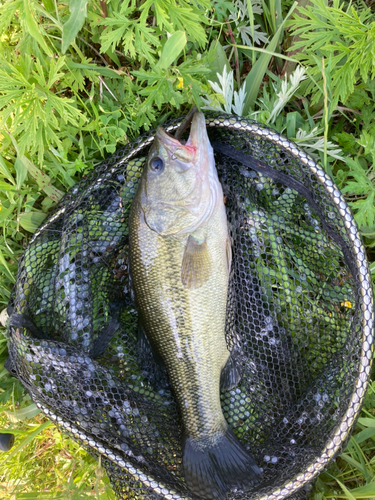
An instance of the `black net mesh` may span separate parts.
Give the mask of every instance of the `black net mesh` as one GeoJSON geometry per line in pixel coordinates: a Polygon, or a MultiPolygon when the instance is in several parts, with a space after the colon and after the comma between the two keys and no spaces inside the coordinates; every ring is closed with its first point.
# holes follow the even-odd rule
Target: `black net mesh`
{"type": "MultiPolygon", "coordinates": [[[[233,270],[229,287],[226,333],[228,347],[234,343],[233,335],[239,335],[244,355],[242,380],[237,387],[220,395],[225,419],[244,446],[251,450],[263,472],[262,481],[251,492],[232,491],[227,499],[257,499],[308,498],[306,486],[340,452],[353,427],[366,389],[372,356],[372,295],[365,253],[352,214],[334,184],[310,158],[289,141],[261,125],[223,115],[213,115],[207,118],[208,133],[216,151],[216,165],[226,200],[226,208],[233,246],[233,270]],[[237,159],[236,152],[245,153],[258,170],[237,159]]],[[[156,391],[147,374],[147,367],[140,366],[137,344],[137,312],[132,303],[128,270],[128,212],[152,138],[151,133],[112,155],[81,183],[72,188],[33,237],[19,263],[18,275],[10,306],[10,354],[13,367],[38,406],[61,428],[102,460],[118,498],[177,499],[193,497],[185,486],[182,465],[181,428],[177,405],[169,387],[156,391]]],[[[166,130],[174,131],[180,122],[174,120],[166,130]]]]}

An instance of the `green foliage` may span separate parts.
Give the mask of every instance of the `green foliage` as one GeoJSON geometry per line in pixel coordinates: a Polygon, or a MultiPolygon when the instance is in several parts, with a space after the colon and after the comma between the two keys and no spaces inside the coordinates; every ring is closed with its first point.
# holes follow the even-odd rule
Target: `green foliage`
{"type": "MultiPolygon", "coordinates": [[[[346,173],[347,178],[345,185],[342,189],[342,193],[350,193],[349,200],[349,204],[354,212],[358,225],[372,227],[375,221],[375,176],[373,167],[365,171],[357,159],[348,159],[347,162],[349,169],[346,173]]],[[[374,147],[374,139],[372,136],[372,147],[374,147]]]]}
{"type": "Polygon", "coordinates": [[[62,147],[61,137],[66,135],[65,131],[60,131],[59,129],[72,127],[79,128],[87,119],[77,108],[73,99],[57,95],[53,88],[57,81],[65,80],[62,68],[65,64],[65,56],[55,60],[49,57],[47,67],[39,60],[34,61],[29,57],[18,56],[14,63],[0,59],[0,105],[1,119],[0,126],[10,130],[19,141],[19,154],[23,155],[26,151],[32,155],[37,153],[41,164],[46,145],[51,144],[58,147],[62,147]]]}
{"type": "MultiPolygon", "coordinates": [[[[297,9],[293,0],[124,0],[0,0],[0,221],[0,312],[7,304],[17,271],[17,263],[29,238],[63,194],[108,155],[146,130],[164,122],[169,116],[181,114],[195,104],[253,118],[272,127],[297,143],[320,162],[342,190],[360,227],[371,260],[370,269],[375,281],[375,141],[375,25],[370,8],[359,2],[299,1],[297,9]]],[[[16,448],[0,457],[0,496],[7,498],[83,498],[112,499],[113,495],[101,467],[72,441],[62,435],[38,415],[30,419],[36,409],[20,384],[2,368],[7,353],[4,337],[0,342],[0,383],[1,427],[12,429],[17,436],[16,448]],[[4,477],[13,478],[5,488],[4,477]]],[[[351,439],[346,451],[318,481],[313,498],[369,498],[373,496],[374,416],[374,390],[373,386],[367,396],[357,432],[351,439]]]]}
{"type": "Polygon", "coordinates": [[[78,33],[82,27],[85,21],[86,15],[86,9],[88,0],[70,0],[69,8],[70,12],[70,16],[68,20],[64,23],[62,31],[62,43],[61,50],[63,54],[64,54],[69,46],[75,39],[78,33]]]}
{"type": "Polygon", "coordinates": [[[300,8],[298,16],[289,23],[292,27],[292,34],[299,37],[300,41],[295,41],[290,50],[301,50],[294,56],[308,67],[312,78],[305,92],[313,94],[313,103],[317,103],[323,94],[323,85],[321,72],[318,62],[323,58],[327,59],[331,67],[331,78],[330,87],[332,92],[334,106],[340,101],[344,103],[353,92],[356,84],[359,79],[364,83],[375,77],[375,25],[371,9],[363,6],[359,12],[350,3],[345,10],[340,0],[333,0],[332,5],[328,5],[324,0],[317,0],[305,8],[300,8]]]}
{"type": "Polygon", "coordinates": [[[375,420],[373,411],[375,400],[375,384],[373,381],[365,397],[364,404],[356,429],[349,441],[345,451],[318,479],[314,489],[313,498],[319,500],[325,500],[339,498],[354,500],[360,499],[367,500],[375,497],[375,488],[373,459],[375,447],[375,420]]]}
{"type": "Polygon", "coordinates": [[[207,40],[203,25],[206,21],[203,9],[209,8],[210,4],[207,0],[199,2],[194,1],[190,3],[183,0],[178,3],[174,0],[147,0],[139,5],[133,1],[128,1],[111,0],[108,5],[108,17],[96,20],[96,25],[106,27],[100,37],[101,51],[106,52],[111,48],[113,52],[117,47],[121,47],[123,54],[127,57],[143,63],[145,58],[149,63],[154,63],[156,59],[155,55],[159,46],[158,36],[166,29],[170,34],[180,30],[185,30],[189,40],[196,41],[202,48],[207,40]],[[156,26],[149,26],[147,22],[150,15],[154,17],[156,26]]]}

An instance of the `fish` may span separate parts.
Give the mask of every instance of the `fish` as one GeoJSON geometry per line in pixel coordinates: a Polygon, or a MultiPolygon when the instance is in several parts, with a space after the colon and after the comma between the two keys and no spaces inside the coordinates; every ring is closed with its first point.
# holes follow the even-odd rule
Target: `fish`
{"type": "Polygon", "coordinates": [[[225,337],[226,306],[232,254],[222,188],[216,170],[213,151],[208,137],[204,114],[197,111],[193,117],[188,140],[185,144],[170,135],[161,127],[157,128],[154,141],[150,148],[129,215],[129,254],[130,272],[141,329],[156,357],[164,363],[180,412],[183,430],[183,468],[186,485],[192,493],[204,499],[224,499],[228,492],[237,488],[248,490],[260,481],[261,471],[253,457],[239,441],[225,420],[220,403],[220,390],[227,390],[238,384],[241,371],[236,368],[236,358],[231,356],[225,337]]]}

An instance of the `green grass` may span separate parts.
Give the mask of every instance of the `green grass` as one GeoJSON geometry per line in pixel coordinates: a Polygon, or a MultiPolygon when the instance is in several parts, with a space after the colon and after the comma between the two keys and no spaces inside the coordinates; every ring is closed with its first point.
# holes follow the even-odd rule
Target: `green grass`
{"type": "MultiPolygon", "coordinates": [[[[132,2],[116,0],[63,0],[0,0],[0,311],[6,307],[17,272],[17,263],[30,237],[62,195],[106,157],[144,131],[190,109],[192,105],[218,107],[265,123],[296,142],[320,162],[342,191],[354,214],[366,247],[372,278],[375,283],[375,64],[372,56],[375,52],[375,26],[373,11],[363,2],[298,2],[274,0],[231,2],[224,0],[149,0],[132,2]]],[[[10,500],[48,498],[80,499],[87,498],[114,499],[105,473],[96,461],[39,414],[20,384],[2,368],[7,354],[5,337],[0,340],[0,428],[11,429],[16,436],[15,448],[0,455],[0,497],[10,500]]],[[[345,451],[318,480],[313,495],[316,500],[346,498],[350,500],[374,497],[375,384],[371,383],[356,430],[345,451]]]]}
{"type": "Polygon", "coordinates": [[[80,499],[114,500],[115,496],[110,486],[109,481],[101,465],[75,442],[63,434],[45,418],[41,416],[36,417],[29,421],[16,424],[8,424],[5,413],[0,424],[9,429],[16,435],[15,447],[8,453],[3,453],[0,460],[0,495],[4,500],[49,499],[80,499]]]}

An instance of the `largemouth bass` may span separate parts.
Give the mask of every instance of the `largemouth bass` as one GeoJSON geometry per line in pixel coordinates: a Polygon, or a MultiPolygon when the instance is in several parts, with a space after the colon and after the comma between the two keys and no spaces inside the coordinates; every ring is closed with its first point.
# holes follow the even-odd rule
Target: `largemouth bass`
{"type": "Polygon", "coordinates": [[[215,167],[213,151],[208,138],[204,115],[198,111],[193,118],[189,139],[185,145],[167,134],[160,126],[157,130],[155,140],[150,150],[131,209],[129,223],[130,251],[130,269],[141,325],[154,353],[164,362],[181,414],[184,431],[183,464],[186,483],[191,492],[205,499],[223,499],[232,488],[251,488],[258,480],[260,471],[253,458],[239,442],[224,418],[220,403],[220,387],[227,390],[238,382],[238,371],[227,347],[225,337],[225,325],[228,282],[231,263],[231,247],[222,190],[215,167]]]}

